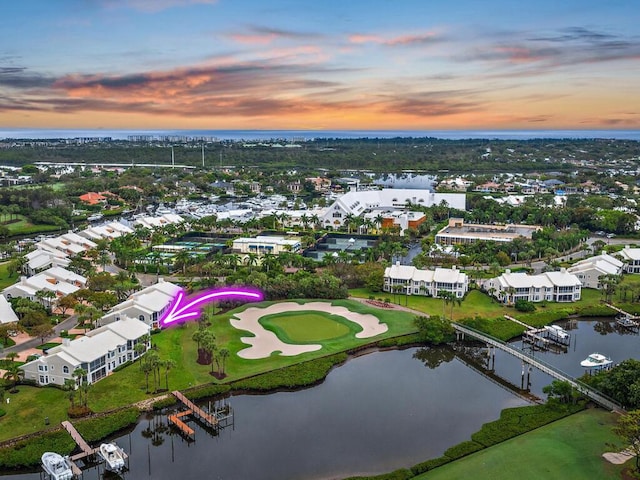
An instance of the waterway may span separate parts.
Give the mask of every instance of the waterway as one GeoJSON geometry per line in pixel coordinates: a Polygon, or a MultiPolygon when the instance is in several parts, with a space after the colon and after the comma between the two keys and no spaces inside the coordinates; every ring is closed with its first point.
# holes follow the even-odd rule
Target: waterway
{"type": "MultiPolygon", "coordinates": [[[[466,440],[486,422],[496,419],[502,409],[527,404],[526,400],[469,367],[449,348],[411,348],[406,350],[377,352],[355,358],[333,370],[321,385],[296,392],[281,392],[265,395],[239,395],[229,399],[235,413],[234,425],[213,436],[191,421],[197,433],[195,442],[188,442],[167,427],[166,414],[143,417],[134,430],[115,439],[130,455],[130,471],[122,475],[128,479],[198,479],[313,480],[343,478],[351,475],[380,473],[411,465],[440,455],[450,446],[466,440]]],[[[564,353],[535,352],[539,356],[575,377],[584,373],[578,363],[595,351],[610,355],[615,363],[628,358],[639,358],[640,337],[615,330],[609,322],[583,320],[566,326],[573,335],[571,346],[564,353]]],[[[494,373],[520,387],[523,367],[516,359],[497,350],[494,373]]],[[[552,379],[534,369],[529,376],[531,393],[543,397],[542,390],[552,379]]],[[[3,476],[8,480],[36,480],[39,473],[3,476]]],[[[101,479],[99,470],[95,468],[85,471],[84,479],[101,479]]],[[[487,360],[486,350],[479,348],[473,352],[480,362],[487,360]]]]}

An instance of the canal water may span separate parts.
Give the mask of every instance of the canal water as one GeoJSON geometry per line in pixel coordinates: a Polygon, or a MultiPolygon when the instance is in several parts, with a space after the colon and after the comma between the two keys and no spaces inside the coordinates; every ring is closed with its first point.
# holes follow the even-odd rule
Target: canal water
{"type": "MultiPolygon", "coordinates": [[[[465,440],[484,423],[498,418],[501,409],[527,404],[526,400],[470,366],[468,356],[460,357],[449,348],[411,348],[406,350],[378,352],[358,357],[333,370],[321,385],[296,392],[281,392],[265,395],[241,395],[228,399],[235,412],[235,424],[222,430],[215,437],[190,421],[196,430],[196,442],[188,442],[168,428],[166,414],[144,416],[132,431],[115,439],[130,454],[130,470],[122,476],[128,479],[212,479],[239,480],[336,479],[358,474],[375,474],[413,465],[421,461],[441,455],[448,447],[465,440]]],[[[616,331],[609,322],[578,321],[572,326],[573,344],[564,353],[535,352],[544,360],[574,376],[583,374],[579,362],[595,351],[610,355],[615,362],[630,358],[639,358],[640,337],[616,331]]],[[[522,367],[519,360],[497,351],[494,373],[520,387],[522,367]]],[[[552,381],[549,377],[535,370],[530,373],[531,392],[542,397],[542,388],[552,381]]],[[[479,364],[487,359],[486,349],[470,348],[469,352],[479,364]]],[[[7,479],[28,480],[39,478],[39,473],[3,476],[7,479]]],[[[95,467],[84,472],[85,480],[102,478],[100,471],[95,467]]]]}

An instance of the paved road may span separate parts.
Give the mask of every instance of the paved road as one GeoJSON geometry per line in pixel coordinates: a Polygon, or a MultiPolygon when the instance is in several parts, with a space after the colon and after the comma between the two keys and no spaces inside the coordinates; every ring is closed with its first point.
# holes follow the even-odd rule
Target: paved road
{"type": "MultiPolygon", "coordinates": [[[[8,353],[14,352],[19,353],[29,349],[35,348],[42,343],[41,338],[36,337],[29,340],[18,345],[16,345],[0,350],[0,356],[4,356],[8,353]]],[[[54,328],[55,336],[59,336],[59,335],[62,330],[68,330],[76,326],[77,322],[77,315],[72,315],[66,319],[58,324],[54,328]]]]}

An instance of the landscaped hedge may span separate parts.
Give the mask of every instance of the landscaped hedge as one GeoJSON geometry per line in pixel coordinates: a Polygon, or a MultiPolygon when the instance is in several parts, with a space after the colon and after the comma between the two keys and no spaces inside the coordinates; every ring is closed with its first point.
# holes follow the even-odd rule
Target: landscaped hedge
{"type": "Polygon", "coordinates": [[[87,442],[94,442],[129,426],[137,422],[140,412],[137,407],[130,407],[102,416],[95,417],[77,421],[73,424],[87,442]]]}
{"type": "Polygon", "coordinates": [[[339,353],[331,356],[321,358],[311,361],[286,367],[253,377],[235,382],[231,384],[232,389],[237,390],[262,391],[268,391],[280,388],[294,388],[308,386],[315,384],[324,379],[329,372],[334,366],[344,362],[347,358],[347,354],[343,353],[339,353]]]}
{"type": "Polygon", "coordinates": [[[583,317],[614,317],[617,313],[616,311],[605,305],[591,305],[579,309],[578,314],[583,317]]]}
{"type": "Polygon", "coordinates": [[[452,460],[458,459],[475,452],[480,450],[484,448],[482,445],[474,441],[465,441],[454,446],[450,448],[445,451],[444,456],[452,460]]]}
{"type": "Polygon", "coordinates": [[[66,431],[59,430],[54,432],[50,432],[28,438],[6,447],[0,448],[0,470],[16,469],[40,464],[42,454],[47,451],[54,451],[62,455],[68,455],[75,449],[75,442],[66,431]]]}
{"type": "Polygon", "coordinates": [[[446,464],[452,460],[449,457],[442,456],[414,465],[411,469],[412,473],[417,476],[425,472],[446,464]]]}
{"type": "Polygon", "coordinates": [[[542,426],[581,410],[585,407],[581,405],[566,405],[560,406],[546,404],[542,405],[527,406],[508,409],[503,410],[499,419],[493,422],[484,424],[479,432],[472,434],[472,440],[486,447],[500,443],[508,439],[542,426]]]}
{"type": "Polygon", "coordinates": [[[227,393],[231,390],[231,387],[228,385],[206,384],[201,386],[195,387],[191,389],[184,391],[185,396],[191,400],[197,400],[203,398],[210,397],[227,393]]]}
{"type": "Polygon", "coordinates": [[[425,343],[421,337],[417,332],[412,334],[404,335],[403,336],[386,339],[380,341],[376,344],[379,348],[383,348],[400,347],[408,345],[412,345],[420,343],[425,343]]]}
{"type": "Polygon", "coordinates": [[[344,480],[408,480],[414,477],[414,475],[411,470],[405,469],[399,469],[392,472],[387,473],[373,476],[363,476],[351,477],[344,480]]]}

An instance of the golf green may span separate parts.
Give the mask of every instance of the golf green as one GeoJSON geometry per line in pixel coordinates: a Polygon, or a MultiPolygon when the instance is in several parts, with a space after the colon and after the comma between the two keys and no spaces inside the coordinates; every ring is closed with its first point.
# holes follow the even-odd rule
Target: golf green
{"type": "Polygon", "coordinates": [[[281,339],[296,343],[307,343],[333,339],[341,337],[350,333],[351,329],[345,324],[346,320],[341,317],[325,314],[318,312],[310,311],[308,312],[296,312],[268,315],[260,318],[260,323],[266,328],[275,332],[281,339]]]}

